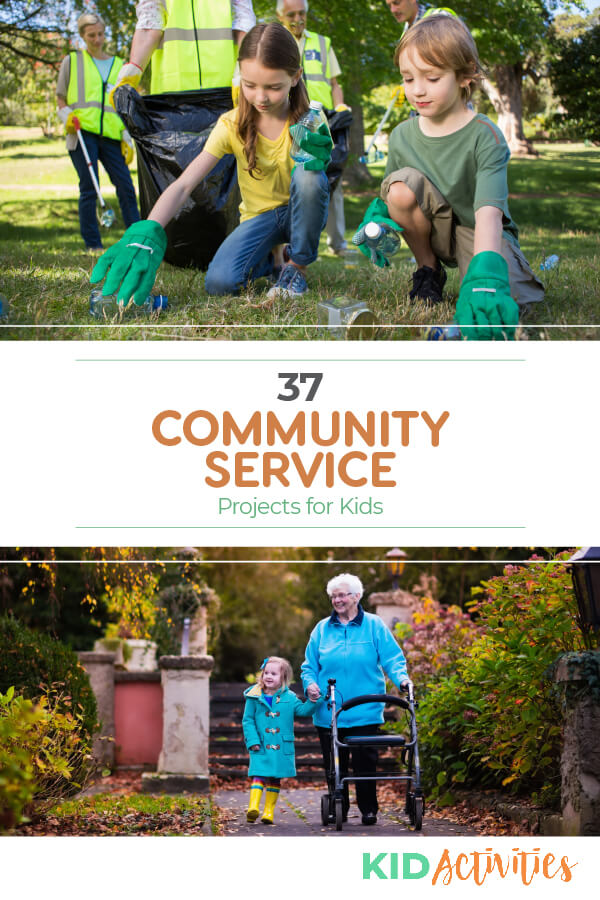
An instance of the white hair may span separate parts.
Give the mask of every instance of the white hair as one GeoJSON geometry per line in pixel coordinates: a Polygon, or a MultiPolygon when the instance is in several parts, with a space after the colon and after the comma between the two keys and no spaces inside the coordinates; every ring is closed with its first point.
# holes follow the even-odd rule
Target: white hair
{"type": "MultiPolygon", "coordinates": [[[[283,11],[285,0],[277,0],[276,9],[278,13],[283,13],[283,11]]],[[[304,0],[304,2],[305,10],[308,11],[309,6],[308,1],[309,0],[304,0]]]]}
{"type": "Polygon", "coordinates": [[[329,596],[330,596],[335,588],[339,588],[343,585],[347,586],[350,593],[359,595],[359,598],[362,598],[364,591],[363,585],[360,579],[356,576],[352,574],[340,574],[331,579],[328,583],[326,589],[329,596]]]}

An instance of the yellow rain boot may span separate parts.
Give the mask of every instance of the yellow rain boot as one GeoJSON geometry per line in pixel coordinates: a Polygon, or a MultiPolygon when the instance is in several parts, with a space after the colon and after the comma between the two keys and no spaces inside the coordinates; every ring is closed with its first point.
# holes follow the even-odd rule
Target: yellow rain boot
{"type": "Polygon", "coordinates": [[[263,790],[263,784],[259,782],[252,782],[251,785],[249,806],[247,812],[247,822],[253,822],[259,817],[259,807],[263,790]]]}
{"type": "Polygon", "coordinates": [[[266,789],[266,793],[264,810],[261,821],[266,824],[273,824],[274,820],[274,812],[279,794],[279,787],[268,786],[266,789]]]}

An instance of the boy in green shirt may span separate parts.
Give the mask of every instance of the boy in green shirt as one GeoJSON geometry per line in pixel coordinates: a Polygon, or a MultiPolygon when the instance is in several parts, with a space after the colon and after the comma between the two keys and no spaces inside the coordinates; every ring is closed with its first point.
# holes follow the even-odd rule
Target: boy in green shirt
{"type": "Polygon", "coordinates": [[[472,85],[483,77],[475,45],[467,28],[457,17],[433,16],[421,20],[405,33],[396,52],[407,98],[420,114],[400,124],[391,134],[386,175],[381,188],[381,198],[372,202],[360,227],[370,220],[381,221],[401,231],[417,262],[410,298],[431,304],[441,302],[446,275],[442,263],[460,268],[461,284],[455,319],[469,339],[513,338],[520,305],[541,301],[545,290],[531,270],[518,244],[518,230],[508,211],[507,166],[510,154],[502,133],[492,121],[467,107],[472,85]]]}

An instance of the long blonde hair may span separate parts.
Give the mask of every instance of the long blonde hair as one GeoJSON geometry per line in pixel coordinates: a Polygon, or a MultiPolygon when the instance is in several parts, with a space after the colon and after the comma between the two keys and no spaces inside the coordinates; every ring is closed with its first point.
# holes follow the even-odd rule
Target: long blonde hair
{"type": "MultiPolygon", "coordinates": [[[[240,47],[238,59],[240,64],[247,59],[255,59],[268,69],[283,70],[290,76],[294,76],[302,66],[296,40],[286,28],[278,23],[256,25],[245,36],[240,47]]],[[[247,101],[242,88],[239,99],[237,130],[240,138],[244,145],[244,153],[248,162],[247,170],[252,178],[262,174],[256,163],[256,148],[258,136],[257,126],[258,114],[256,109],[247,101]]],[[[290,89],[289,95],[290,117],[294,124],[309,108],[308,93],[301,77],[297,84],[290,89]]]]}
{"type": "MultiPolygon", "coordinates": [[[[474,39],[466,26],[457,16],[443,15],[432,15],[420,20],[406,31],[396,49],[394,59],[395,64],[399,65],[401,55],[410,49],[415,50],[427,64],[442,69],[451,69],[458,80],[469,76],[474,86],[478,86],[484,76],[474,39]]],[[[472,88],[469,84],[461,88],[461,95],[464,102],[468,102],[472,88]]]]}

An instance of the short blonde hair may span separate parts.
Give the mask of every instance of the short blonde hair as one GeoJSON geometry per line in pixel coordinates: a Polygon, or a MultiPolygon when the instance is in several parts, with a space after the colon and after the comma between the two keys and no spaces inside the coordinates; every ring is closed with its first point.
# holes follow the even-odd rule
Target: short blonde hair
{"type": "Polygon", "coordinates": [[[83,32],[86,27],[94,25],[101,25],[105,28],[105,23],[101,16],[96,13],[84,13],[78,18],[77,25],[78,31],[80,36],[83,37],[83,32]]]}
{"type": "Polygon", "coordinates": [[[263,674],[267,664],[270,663],[276,663],[280,665],[282,677],[282,684],[287,687],[293,681],[293,672],[292,667],[288,660],[284,658],[276,656],[269,656],[266,659],[258,677],[257,682],[262,689],[264,688],[263,679],[263,674]]]}
{"type": "MultiPolygon", "coordinates": [[[[469,77],[477,87],[484,76],[474,39],[466,26],[457,16],[443,15],[432,15],[420,20],[405,32],[395,51],[394,62],[399,67],[401,55],[411,49],[416,51],[427,64],[442,69],[451,69],[458,79],[469,77]]],[[[469,99],[472,89],[470,84],[461,88],[462,99],[466,103],[469,99]]]]}

